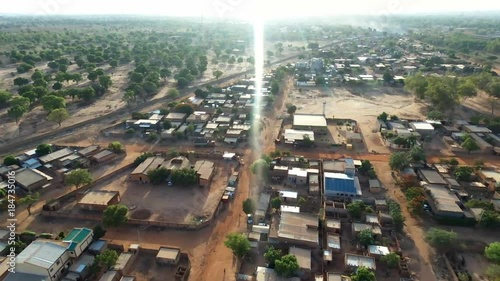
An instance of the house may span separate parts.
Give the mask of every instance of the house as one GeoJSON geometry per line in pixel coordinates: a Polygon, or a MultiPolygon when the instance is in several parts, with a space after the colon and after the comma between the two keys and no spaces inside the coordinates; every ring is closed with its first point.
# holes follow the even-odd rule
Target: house
{"type": "Polygon", "coordinates": [[[372,257],[376,258],[377,259],[383,256],[390,254],[390,252],[389,248],[385,246],[375,245],[369,245],[368,248],[368,254],[372,257]]]}
{"type": "Polygon", "coordinates": [[[445,187],[441,185],[437,185],[425,184],[424,187],[429,194],[431,199],[430,201],[432,209],[435,214],[439,216],[460,218],[464,217],[464,213],[460,206],[457,204],[460,200],[455,193],[450,191],[445,187]]]}
{"type": "Polygon", "coordinates": [[[422,136],[428,136],[432,135],[434,131],[434,127],[430,124],[426,122],[412,122],[409,124],[413,131],[418,133],[422,136]]]}
{"type": "Polygon", "coordinates": [[[16,273],[10,273],[5,280],[8,281],[40,281],[38,280],[54,281],[59,280],[62,276],[64,271],[70,264],[70,259],[69,254],[66,250],[66,246],[50,241],[38,239],[29,244],[16,258],[16,273]]]}
{"type": "Polygon", "coordinates": [[[380,182],[376,179],[371,179],[373,180],[369,180],[369,191],[373,193],[377,193],[381,192],[382,188],[380,182]]]}
{"type": "Polygon", "coordinates": [[[470,133],[479,134],[477,133],[484,134],[488,134],[493,132],[489,129],[485,127],[481,127],[474,125],[470,125],[466,124],[468,125],[463,125],[463,131],[468,132],[466,133],[470,133]]]}
{"type": "Polygon", "coordinates": [[[341,252],[341,243],[340,239],[341,239],[339,234],[335,234],[329,233],[327,235],[327,242],[328,250],[334,252],[341,252]]]}
{"type": "Polygon", "coordinates": [[[123,275],[128,274],[130,274],[132,270],[131,269],[132,265],[137,257],[139,252],[135,251],[130,251],[126,252],[123,252],[120,254],[116,263],[111,269],[119,272],[123,275]]]}
{"type": "Polygon", "coordinates": [[[38,189],[48,187],[50,184],[50,182],[53,178],[35,169],[28,169],[24,168],[16,171],[16,184],[20,187],[24,189],[29,192],[32,192],[38,189]]]}
{"type": "Polygon", "coordinates": [[[293,119],[293,129],[300,130],[311,131],[311,129],[315,133],[324,134],[327,130],[327,124],[325,116],[322,114],[294,114],[293,119]]]}
{"type": "Polygon", "coordinates": [[[23,168],[36,169],[42,166],[42,164],[36,159],[32,158],[24,161],[23,162],[22,166],[23,168]]]}
{"type": "Polygon", "coordinates": [[[345,266],[348,267],[353,268],[357,268],[362,266],[372,270],[376,270],[376,263],[374,258],[373,257],[363,256],[352,254],[345,254],[345,266]]]}
{"type": "Polygon", "coordinates": [[[340,234],[341,232],[341,221],[337,219],[326,218],[326,231],[329,233],[333,233],[340,234]]]}
{"type": "Polygon", "coordinates": [[[109,270],[103,274],[99,280],[100,281],[119,281],[122,275],[118,271],[114,270],[109,270]]]}
{"type": "Polygon", "coordinates": [[[109,161],[113,159],[117,156],[116,154],[109,150],[103,150],[98,153],[90,157],[91,161],[97,164],[101,164],[105,162],[109,161]]]}
{"type": "Polygon", "coordinates": [[[156,261],[158,264],[165,265],[175,265],[179,263],[180,255],[180,249],[161,246],[159,250],[157,255],[156,256],[156,261]]]}
{"type": "Polygon", "coordinates": [[[297,202],[298,194],[298,192],[293,191],[289,191],[283,190],[279,192],[279,196],[282,201],[286,203],[290,203],[297,202]]]}
{"type": "Polygon", "coordinates": [[[197,125],[195,126],[202,125],[202,126],[206,125],[210,118],[211,117],[210,114],[208,114],[204,112],[194,112],[194,113],[188,116],[185,123],[197,125]]]}
{"type": "MultiPolygon", "coordinates": [[[[129,125],[135,129],[142,130],[160,130],[161,128],[162,123],[161,120],[157,119],[140,119],[138,120],[133,120],[133,123],[129,125]]],[[[129,124],[128,120],[127,122],[126,120],[126,124],[129,124]]]]}
{"type": "Polygon", "coordinates": [[[319,196],[320,194],[319,178],[319,174],[312,174],[312,173],[308,175],[309,183],[309,187],[308,191],[309,195],[315,196],[319,196]]]}
{"type": "Polygon", "coordinates": [[[150,157],[148,158],[133,170],[129,177],[129,180],[138,181],[142,182],[149,183],[150,181],[148,174],[149,171],[157,169],[162,166],[165,161],[165,158],[156,156],[157,157],[150,157]]]}
{"type": "Polygon", "coordinates": [[[263,267],[257,267],[256,273],[255,276],[255,281],[298,281],[302,280],[298,277],[294,277],[290,278],[279,277],[276,273],[274,269],[263,267]]]}
{"type": "Polygon", "coordinates": [[[90,145],[78,151],[78,154],[82,156],[83,157],[89,157],[99,152],[100,148],[98,145],[90,145]]]}
{"type": "Polygon", "coordinates": [[[106,250],[108,244],[106,240],[99,240],[92,242],[88,249],[88,252],[94,255],[96,255],[100,254],[106,250]]]}
{"type": "Polygon", "coordinates": [[[420,169],[418,172],[419,177],[424,181],[429,184],[436,185],[440,185],[447,186],[447,181],[436,171],[432,170],[420,169]]]}
{"type": "Polygon", "coordinates": [[[495,190],[496,186],[496,185],[500,184],[500,172],[491,170],[479,170],[479,172],[477,174],[479,177],[490,189],[495,190]]]}
{"type": "Polygon", "coordinates": [[[318,220],[317,216],[312,215],[303,213],[296,213],[286,212],[281,214],[278,230],[277,237],[280,241],[294,245],[300,245],[313,248],[317,247],[319,245],[318,230],[318,220]]]}
{"type": "Polygon", "coordinates": [[[378,225],[379,223],[378,216],[374,214],[367,214],[365,217],[365,222],[369,224],[378,225]]]}
{"type": "Polygon", "coordinates": [[[285,143],[288,144],[297,144],[302,143],[307,137],[310,141],[314,142],[314,132],[312,131],[305,130],[285,129],[285,131],[283,135],[285,143]]]}
{"type": "Polygon", "coordinates": [[[352,223],[352,233],[357,235],[359,233],[364,230],[371,230],[374,235],[381,235],[382,233],[380,226],[376,225],[361,223],[352,223]]]}
{"type": "Polygon", "coordinates": [[[179,125],[185,122],[186,118],[187,118],[187,114],[186,113],[182,113],[170,112],[165,118],[165,120],[169,121],[172,124],[176,123],[180,123],[179,125]]]}
{"type": "Polygon", "coordinates": [[[271,195],[266,193],[261,193],[259,198],[259,202],[257,204],[255,212],[255,220],[258,221],[264,220],[268,210],[271,197],[271,195]]]}
{"type": "Polygon", "coordinates": [[[310,249],[306,249],[295,247],[290,247],[289,250],[289,254],[294,255],[296,258],[299,266],[299,270],[303,272],[306,272],[311,270],[311,251],[310,249]]]}
{"type": "MultiPolygon", "coordinates": [[[[468,134],[473,138],[478,145],[479,146],[479,150],[476,152],[487,153],[493,153],[494,149],[492,145],[486,141],[476,133],[472,133],[468,134]]],[[[474,152],[473,150],[472,152],[474,152]]]]}
{"type": "Polygon", "coordinates": [[[336,197],[354,197],[361,196],[362,193],[358,178],[349,176],[345,174],[339,173],[334,173],[324,172],[324,192],[325,196],[329,198],[336,197]]]}
{"type": "Polygon", "coordinates": [[[49,164],[56,160],[57,160],[72,154],[76,152],[69,148],[64,148],[59,150],[58,150],[49,154],[39,157],[39,161],[43,164],[49,164]]]}
{"type": "Polygon", "coordinates": [[[62,242],[68,245],[66,250],[69,252],[69,256],[73,258],[79,257],[88,247],[92,243],[93,237],[93,230],[86,228],[73,228],[71,232],[64,238],[62,242]]]}
{"type": "Polygon", "coordinates": [[[183,156],[178,156],[164,162],[163,165],[166,169],[170,172],[174,170],[178,170],[186,168],[191,168],[191,164],[189,160],[185,157],[183,156]]]}
{"type": "Polygon", "coordinates": [[[82,198],[78,201],[77,205],[80,209],[84,210],[93,211],[103,211],[109,206],[118,204],[121,200],[119,191],[94,190],[90,190],[84,194],[82,198]]]}
{"type": "Polygon", "coordinates": [[[177,128],[168,128],[170,129],[163,130],[161,133],[161,139],[164,140],[171,140],[176,139],[177,136],[175,135],[176,129],[177,128]]]}
{"type": "Polygon", "coordinates": [[[288,170],[287,183],[287,184],[294,185],[303,185],[307,184],[307,169],[306,169],[294,167],[288,170]]]}
{"type": "Polygon", "coordinates": [[[215,169],[214,164],[213,162],[205,160],[200,160],[195,163],[194,171],[195,170],[196,171],[198,178],[199,185],[202,187],[205,187],[209,185],[211,181],[214,174],[215,169]]]}
{"type": "Polygon", "coordinates": [[[354,160],[351,158],[345,158],[344,160],[345,164],[344,169],[344,173],[349,176],[352,177],[355,175],[356,168],[355,167],[354,160]]]}
{"type": "MultiPolygon", "coordinates": [[[[342,275],[339,273],[333,273],[330,272],[326,273],[326,277],[327,276],[325,281],[349,281],[353,280],[348,276],[344,275],[342,275]]],[[[323,280],[322,278],[321,280],[323,280]]]]}
{"type": "Polygon", "coordinates": [[[323,168],[324,172],[339,173],[343,173],[345,170],[345,163],[344,161],[334,160],[324,160],[323,163],[323,168]]]}
{"type": "Polygon", "coordinates": [[[63,280],[63,281],[68,280],[78,280],[82,279],[84,280],[90,273],[90,268],[92,265],[95,259],[95,257],[91,255],[85,254],[83,254],[75,261],[68,270],[68,273],[63,280]]]}

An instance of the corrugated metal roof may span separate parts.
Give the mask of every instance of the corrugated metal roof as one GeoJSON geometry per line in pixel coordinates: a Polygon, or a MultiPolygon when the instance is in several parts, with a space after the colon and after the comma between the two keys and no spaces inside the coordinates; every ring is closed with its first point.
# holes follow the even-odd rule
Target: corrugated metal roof
{"type": "Polygon", "coordinates": [[[356,194],[357,190],[355,184],[354,177],[350,177],[344,174],[338,173],[325,173],[325,190],[340,193],[349,193],[356,194]]]}
{"type": "Polygon", "coordinates": [[[46,269],[50,268],[66,251],[66,247],[49,241],[36,240],[26,247],[17,257],[17,263],[25,263],[40,267],[46,269]]]}

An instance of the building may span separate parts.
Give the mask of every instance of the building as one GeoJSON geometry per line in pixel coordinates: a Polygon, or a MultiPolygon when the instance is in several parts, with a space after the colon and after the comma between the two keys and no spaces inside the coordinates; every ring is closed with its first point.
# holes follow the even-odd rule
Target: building
{"type": "Polygon", "coordinates": [[[49,186],[50,182],[53,178],[35,169],[28,169],[24,168],[16,171],[16,185],[28,191],[28,192],[32,192],[36,190],[41,188],[45,188],[49,186]]]}
{"type": "Polygon", "coordinates": [[[325,134],[327,130],[327,122],[325,116],[322,114],[294,114],[293,119],[293,129],[297,130],[312,131],[319,134],[325,134]]]}
{"type": "Polygon", "coordinates": [[[121,275],[118,271],[114,270],[109,270],[103,274],[99,280],[100,281],[119,281],[121,275]]]}
{"type": "Polygon", "coordinates": [[[317,216],[301,213],[294,213],[286,212],[281,214],[277,236],[278,236],[278,240],[295,245],[301,245],[314,248],[319,245],[318,230],[318,220],[317,216]]]}
{"type": "Polygon", "coordinates": [[[39,161],[43,164],[49,164],[56,160],[57,160],[72,154],[76,152],[69,148],[64,148],[59,150],[58,150],[49,154],[39,157],[39,161]]]}
{"type": "Polygon", "coordinates": [[[92,242],[88,249],[89,253],[96,255],[100,254],[106,250],[108,244],[106,240],[98,240],[93,242],[92,242]]]}
{"type": "Polygon", "coordinates": [[[78,151],[78,154],[82,156],[83,157],[89,157],[99,152],[100,148],[98,145],[91,145],[89,146],[84,148],[78,151]]]}
{"type": "Polygon", "coordinates": [[[346,267],[357,268],[362,266],[372,270],[376,270],[376,263],[374,258],[373,257],[363,256],[352,254],[345,254],[345,265],[346,267]]]}
{"type": "Polygon", "coordinates": [[[468,132],[466,133],[470,133],[479,134],[477,133],[484,134],[488,134],[493,132],[489,129],[485,127],[481,127],[474,125],[470,125],[466,124],[468,125],[463,125],[463,131],[468,132]]]}
{"type": "Polygon", "coordinates": [[[369,255],[375,258],[379,258],[386,255],[390,254],[390,252],[389,248],[385,246],[375,245],[369,245],[368,247],[368,251],[369,255]]]}
{"type": "Polygon", "coordinates": [[[92,242],[93,238],[93,230],[86,228],[73,228],[73,230],[63,239],[63,243],[68,244],[67,251],[69,252],[69,256],[73,258],[79,257],[89,246],[92,242]]]}
{"type": "Polygon", "coordinates": [[[266,193],[261,193],[259,198],[259,202],[257,204],[255,212],[255,217],[256,221],[259,221],[264,220],[268,210],[271,197],[271,195],[266,193]]]}
{"type": "Polygon", "coordinates": [[[327,242],[328,250],[334,252],[340,252],[341,250],[341,246],[340,235],[336,234],[332,234],[330,233],[328,234],[327,235],[327,242]]]}
{"type": "Polygon", "coordinates": [[[158,264],[165,265],[175,265],[179,263],[180,255],[180,249],[176,248],[164,247],[160,247],[160,248],[157,255],[156,256],[156,261],[158,264]]]}
{"type": "Polygon", "coordinates": [[[185,113],[180,113],[170,112],[165,118],[165,120],[169,121],[172,125],[172,126],[177,127],[184,123],[187,117],[187,114],[185,113]],[[173,125],[175,124],[176,126],[173,125]]]}
{"type": "Polygon", "coordinates": [[[178,170],[186,168],[191,168],[191,164],[187,157],[182,156],[178,156],[164,162],[162,165],[163,166],[170,172],[174,170],[178,170]]]}
{"type": "Polygon", "coordinates": [[[302,280],[298,277],[294,277],[290,278],[279,277],[276,273],[274,269],[263,267],[257,267],[255,278],[255,281],[298,281],[302,280]]]}
{"type": "Polygon", "coordinates": [[[308,175],[309,185],[308,193],[312,196],[319,196],[320,194],[319,178],[319,174],[314,173],[312,173],[308,175]]]}
{"type": "Polygon", "coordinates": [[[373,180],[369,180],[369,191],[373,193],[378,193],[382,191],[382,188],[380,182],[376,179],[371,179],[373,180]]]}
{"type": "Polygon", "coordinates": [[[51,241],[41,240],[35,240],[29,245],[17,256],[16,265],[16,272],[9,274],[5,280],[10,281],[18,280],[21,281],[41,281],[39,280],[54,281],[58,280],[62,277],[63,271],[70,265],[70,257],[65,246],[51,241]]]}
{"type": "Polygon", "coordinates": [[[66,275],[62,281],[79,280],[85,280],[85,278],[89,275],[90,271],[90,267],[91,267],[95,259],[95,257],[91,255],[85,254],[81,256],[71,265],[71,266],[68,270],[68,274],[66,275]]]}
{"type": "Polygon", "coordinates": [[[341,234],[341,221],[337,219],[326,218],[326,231],[329,233],[341,234]]]}
{"type": "MultiPolygon", "coordinates": [[[[475,133],[469,133],[470,137],[475,140],[479,147],[479,150],[476,152],[487,153],[493,153],[494,149],[494,147],[489,143],[477,134],[475,133]]],[[[472,152],[474,152],[473,150],[472,152]]]]}
{"type": "Polygon", "coordinates": [[[283,135],[284,141],[287,144],[295,144],[302,143],[306,137],[311,141],[314,142],[314,133],[313,131],[301,130],[289,129],[285,129],[285,131],[283,135]]]}
{"type": "Polygon", "coordinates": [[[150,157],[148,158],[138,166],[134,169],[134,171],[130,174],[129,179],[134,181],[138,181],[146,183],[149,183],[150,181],[148,174],[149,171],[157,169],[162,166],[165,161],[165,158],[156,156],[157,157],[150,157]]]}
{"type": "Polygon", "coordinates": [[[210,114],[208,114],[204,112],[195,112],[192,114],[188,116],[185,123],[197,125],[195,126],[202,125],[202,126],[206,125],[210,118],[211,117],[210,114]]]}
{"type": "Polygon", "coordinates": [[[340,173],[334,173],[324,172],[324,192],[325,196],[329,198],[340,197],[354,197],[361,196],[362,193],[358,178],[350,176],[340,173]]]}
{"type": "Polygon", "coordinates": [[[135,252],[130,251],[126,252],[123,252],[120,254],[116,263],[111,269],[119,272],[123,275],[132,273],[131,272],[131,267],[138,255],[138,252],[135,252]]]}
{"type": "Polygon", "coordinates": [[[351,281],[352,279],[348,276],[342,275],[339,273],[333,273],[329,272],[328,271],[327,276],[325,281],[351,281]]]}
{"type": "Polygon", "coordinates": [[[103,150],[98,153],[90,157],[91,161],[97,164],[100,164],[109,161],[113,159],[117,156],[116,154],[109,150],[103,150]]]}
{"type": "Polygon", "coordinates": [[[432,135],[434,131],[434,127],[430,124],[426,122],[412,122],[409,124],[413,131],[418,133],[422,136],[428,136],[432,135]]]}
{"type": "Polygon", "coordinates": [[[287,184],[294,185],[303,185],[307,184],[307,169],[306,169],[294,167],[288,170],[287,183],[287,184]]]}
{"type": "Polygon", "coordinates": [[[446,180],[436,171],[432,170],[428,170],[420,169],[419,171],[418,169],[418,174],[421,179],[422,180],[429,184],[436,185],[440,185],[447,186],[448,184],[446,180]]]}
{"type": "Polygon", "coordinates": [[[430,195],[432,208],[434,213],[439,216],[460,218],[464,217],[464,212],[457,203],[461,201],[460,200],[455,193],[450,191],[445,187],[440,185],[436,185],[426,184],[424,186],[427,191],[430,195]]]}
{"type": "Polygon", "coordinates": [[[194,168],[197,174],[198,178],[199,184],[201,187],[205,187],[209,185],[211,181],[214,174],[215,169],[214,164],[213,162],[205,160],[200,160],[195,163],[195,167],[194,168]]]}
{"type": "Polygon", "coordinates": [[[299,266],[299,270],[302,271],[310,271],[311,269],[311,251],[310,249],[306,249],[295,247],[290,247],[289,250],[289,254],[294,255],[296,258],[299,266]]]}
{"type": "Polygon", "coordinates": [[[477,173],[479,177],[490,189],[494,190],[499,183],[500,185],[500,172],[495,171],[491,170],[479,170],[479,172],[477,173]]]}
{"type": "Polygon", "coordinates": [[[77,205],[80,209],[84,210],[93,211],[103,211],[109,206],[118,204],[121,200],[119,191],[92,190],[90,190],[84,194],[82,198],[78,201],[77,205]]]}

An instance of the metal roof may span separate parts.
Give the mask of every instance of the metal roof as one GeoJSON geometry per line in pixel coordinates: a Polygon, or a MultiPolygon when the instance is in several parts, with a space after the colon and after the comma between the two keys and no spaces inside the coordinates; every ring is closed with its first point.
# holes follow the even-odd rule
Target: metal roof
{"type": "Polygon", "coordinates": [[[337,173],[324,173],[325,186],[325,190],[338,193],[347,193],[361,195],[361,190],[358,189],[355,182],[356,177],[351,177],[345,174],[337,173]]]}
{"type": "Polygon", "coordinates": [[[364,267],[375,270],[376,269],[375,260],[373,257],[355,255],[351,254],[346,254],[345,257],[346,265],[357,267],[363,266],[364,267]]]}
{"type": "Polygon", "coordinates": [[[295,247],[290,247],[289,250],[289,254],[291,254],[295,256],[297,260],[300,269],[305,269],[310,270],[311,268],[311,251],[312,250],[295,247]]]}
{"type": "Polygon", "coordinates": [[[447,183],[443,178],[437,171],[431,170],[422,170],[424,169],[420,170],[419,171],[423,178],[423,180],[427,182],[428,183],[433,184],[446,185],[447,183]]]}
{"type": "Polygon", "coordinates": [[[176,260],[179,254],[180,254],[180,250],[176,248],[162,247],[159,250],[157,255],[156,258],[159,259],[176,260]]]}
{"type": "Polygon", "coordinates": [[[293,126],[297,126],[316,127],[327,127],[327,124],[325,116],[321,114],[294,114],[293,119],[293,126]]]}
{"type": "MultiPolygon", "coordinates": [[[[76,245],[77,244],[82,243],[90,235],[92,235],[92,230],[91,230],[87,228],[73,228],[71,232],[64,238],[63,242],[70,243],[72,242],[76,242],[75,247],[76,245]]],[[[71,250],[74,250],[74,247],[71,249],[71,245],[68,249],[71,250]]]]}
{"type": "Polygon", "coordinates": [[[384,256],[389,254],[390,252],[389,248],[384,246],[374,245],[369,245],[368,248],[368,252],[371,254],[377,255],[381,255],[384,256]]]}
{"type": "Polygon", "coordinates": [[[318,220],[317,216],[307,214],[299,213],[298,214],[294,213],[286,212],[281,214],[278,232],[278,237],[283,238],[307,242],[311,243],[318,244],[318,220]]]}
{"type": "Polygon", "coordinates": [[[66,251],[66,247],[49,241],[39,240],[35,240],[22,251],[17,257],[17,263],[24,263],[29,264],[46,269],[49,269],[66,251]]]}

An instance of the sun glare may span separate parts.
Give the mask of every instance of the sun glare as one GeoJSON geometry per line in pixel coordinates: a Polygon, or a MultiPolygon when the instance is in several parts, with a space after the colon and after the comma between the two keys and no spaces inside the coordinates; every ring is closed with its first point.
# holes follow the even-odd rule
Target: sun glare
{"type": "Polygon", "coordinates": [[[253,136],[253,146],[256,152],[260,154],[262,149],[260,144],[261,140],[260,139],[259,134],[261,123],[261,115],[262,93],[262,82],[264,70],[264,22],[263,18],[259,17],[255,17],[253,20],[254,36],[254,42],[255,74],[255,105],[253,111],[254,120],[254,124],[255,128],[253,136]]]}

